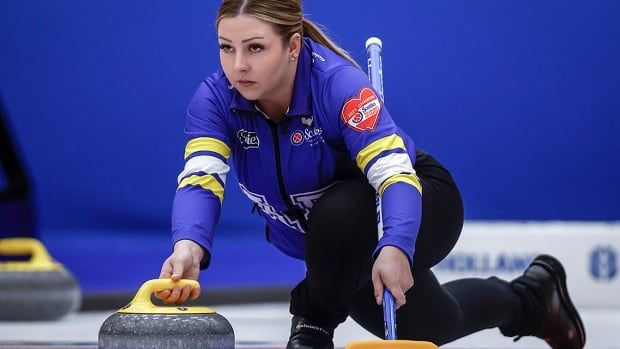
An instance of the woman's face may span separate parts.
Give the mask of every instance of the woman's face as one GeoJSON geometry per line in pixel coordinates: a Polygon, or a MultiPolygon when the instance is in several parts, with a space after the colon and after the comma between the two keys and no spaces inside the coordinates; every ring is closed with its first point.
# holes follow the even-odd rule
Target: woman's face
{"type": "Polygon", "coordinates": [[[251,100],[269,99],[280,94],[279,90],[290,72],[290,57],[297,54],[289,50],[289,45],[284,44],[281,37],[276,33],[271,25],[253,17],[241,14],[235,17],[225,17],[218,24],[218,39],[220,47],[220,59],[223,70],[228,80],[246,99],[251,100]]]}

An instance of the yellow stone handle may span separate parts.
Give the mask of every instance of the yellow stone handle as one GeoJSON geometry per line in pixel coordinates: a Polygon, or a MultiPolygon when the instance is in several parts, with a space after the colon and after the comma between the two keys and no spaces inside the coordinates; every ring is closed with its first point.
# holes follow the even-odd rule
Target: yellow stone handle
{"type": "Polygon", "coordinates": [[[32,238],[7,238],[3,239],[0,239],[0,255],[13,256],[28,255],[32,257],[26,261],[13,261],[0,263],[0,270],[17,271],[50,271],[62,269],[62,266],[54,261],[43,244],[39,240],[32,238]]]}
{"type": "Polygon", "coordinates": [[[369,340],[367,341],[360,341],[348,343],[345,347],[345,349],[375,349],[379,348],[390,349],[439,349],[436,345],[431,342],[423,341],[397,340],[369,340]]]}
{"type": "Polygon", "coordinates": [[[154,293],[166,290],[171,290],[176,287],[182,288],[188,286],[195,288],[200,287],[198,281],[187,279],[182,279],[176,282],[170,279],[153,279],[144,283],[139,289],[130,303],[118,311],[119,313],[164,314],[185,314],[208,313],[216,313],[211,308],[203,307],[166,306],[158,306],[152,303],[151,297],[154,293]]]}

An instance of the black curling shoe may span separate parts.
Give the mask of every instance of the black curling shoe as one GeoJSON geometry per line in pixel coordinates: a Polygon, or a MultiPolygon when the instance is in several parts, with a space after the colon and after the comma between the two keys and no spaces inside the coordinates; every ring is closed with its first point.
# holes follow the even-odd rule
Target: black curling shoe
{"type": "Polygon", "coordinates": [[[332,340],[333,336],[333,329],[327,329],[312,323],[300,316],[293,316],[292,321],[291,334],[286,349],[334,349],[334,345],[332,340]]]}
{"type": "Polygon", "coordinates": [[[518,328],[512,330],[502,329],[503,334],[510,336],[518,336],[516,340],[523,336],[535,336],[545,340],[552,349],[580,349],[584,347],[586,338],[584,326],[577,311],[571,301],[568,292],[566,284],[566,275],[563,267],[557,259],[548,255],[540,255],[534,259],[522,275],[511,282],[511,287],[520,295],[524,302],[529,305],[529,310],[525,310],[522,319],[522,325],[518,328]]]}

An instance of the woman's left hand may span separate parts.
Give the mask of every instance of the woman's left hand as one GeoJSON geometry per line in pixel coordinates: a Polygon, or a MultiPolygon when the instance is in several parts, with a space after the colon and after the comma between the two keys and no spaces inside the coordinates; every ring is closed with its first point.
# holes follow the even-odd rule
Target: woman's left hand
{"type": "Polygon", "coordinates": [[[397,309],[406,303],[405,293],[413,286],[414,282],[408,257],[399,248],[392,246],[384,246],[381,250],[377,258],[374,263],[372,270],[372,281],[374,289],[374,293],[377,304],[381,305],[383,301],[384,286],[390,290],[394,297],[397,309]]]}

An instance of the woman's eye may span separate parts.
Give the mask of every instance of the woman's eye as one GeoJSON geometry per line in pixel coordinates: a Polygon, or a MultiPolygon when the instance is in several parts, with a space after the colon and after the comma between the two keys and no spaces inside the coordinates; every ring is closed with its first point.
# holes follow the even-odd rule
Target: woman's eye
{"type": "Polygon", "coordinates": [[[233,49],[230,45],[224,44],[220,44],[220,46],[219,46],[221,50],[227,53],[232,52],[233,50],[233,49]]]}
{"type": "Polygon", "coordinates": [[[264,46],[259,44],[253,44],[249,46],[249,51],[253,53],[257,53],[263,50],[264,48],[264,46]]]}

